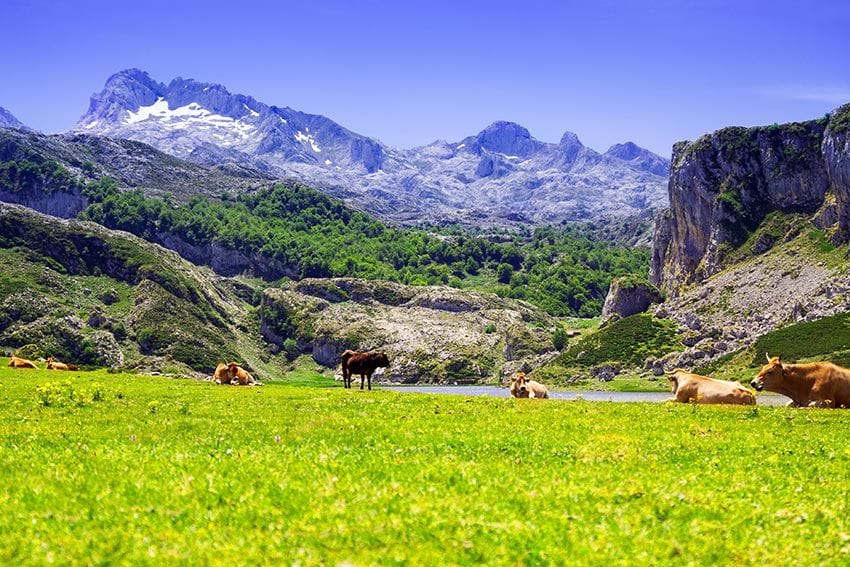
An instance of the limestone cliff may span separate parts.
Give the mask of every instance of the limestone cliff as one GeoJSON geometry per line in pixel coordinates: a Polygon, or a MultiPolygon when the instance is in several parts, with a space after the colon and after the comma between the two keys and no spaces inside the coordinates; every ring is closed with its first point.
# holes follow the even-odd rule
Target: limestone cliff
{"type": "MultiPolygon", "coordinates": [[[[670,210],[657,216],[650,278],[651,282],[668,293],[675,295],[687,284],[700,281],[722,270],[735,256],[734,252],[747,242],[771,212],[802,214],[817,226],[826,230],[834,243],[845,242],[850,234],[850,105],[845,105],[823,118],[806,122],[751,128],[729,127],[704,136],[693,142],[680,142],[674,146],[669,183],[670,210]]],[[[773,246],[771,241],[752,242],[753,254],[762,252],[773,246]]]]}

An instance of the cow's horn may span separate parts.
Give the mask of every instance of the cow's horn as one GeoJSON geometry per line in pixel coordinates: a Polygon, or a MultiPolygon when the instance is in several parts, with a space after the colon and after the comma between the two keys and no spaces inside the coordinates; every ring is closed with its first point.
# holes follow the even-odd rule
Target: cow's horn
{"type": "Polygon", "coordinates": [[[770,356],[767,352],[765,353],[767,361],[769,362],[771,361],[771,357],[770,356]]]}

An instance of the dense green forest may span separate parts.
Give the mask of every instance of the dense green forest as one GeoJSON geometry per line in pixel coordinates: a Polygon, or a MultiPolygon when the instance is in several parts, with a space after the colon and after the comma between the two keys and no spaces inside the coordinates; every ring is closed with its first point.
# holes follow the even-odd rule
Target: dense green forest
{"type": "Polygon", "coordinates": [[[522,232],[471,235],[459,229],[436,231],[391,228],[366,214],[351,209],[342,202],[299,183],[281,184],[237,197],[224,195],[216,201],[198,196],[183,204],[145,196],[139,191],[119,191],[115,183],[105,178],[85,189],[91,203],[81,216],[111,228],[125,230],[151,240],[164,233],[176,235],[194,246],[215,242],[239,251],[266,255],[295,268],[300,277],[355,277],[390,280],[414,285],[439,284],[493,291],[504,296],[528,300],[556,316],[593,316],[599,313],[612,276],[647,272],[648,252],[591,239],[579,227],[567,228],[540,227],[522,232]]]}

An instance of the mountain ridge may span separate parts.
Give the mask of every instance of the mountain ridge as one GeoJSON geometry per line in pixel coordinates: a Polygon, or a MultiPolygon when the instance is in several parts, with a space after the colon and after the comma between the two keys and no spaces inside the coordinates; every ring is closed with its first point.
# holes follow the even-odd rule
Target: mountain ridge
{"type": "Polygon", "coordinates": [[[177,77],[167,84],[155,81],[145,72],[132,68],[109,77],[103,90],[93,95],[88,110],[73,130],[141,141],[180,158],[205,164],[242,163],[279,176],[294,177],[369,211],[404,223],[413,220],[509,220],[517,215],[532,222],[555,222],[626,216],[666,206],[666,160],[636,145],[620,144],[630,151],[599,153],[583,145],[575,134],[567,131],[557,144],[539,141],[521,124],[497,120],[481,131],[458,142],[439,141],[409,149],[394,148],[372,138],[354,132],[326,117],[259,102],[251,96],[230,93],[224,86],[177,77]]]}

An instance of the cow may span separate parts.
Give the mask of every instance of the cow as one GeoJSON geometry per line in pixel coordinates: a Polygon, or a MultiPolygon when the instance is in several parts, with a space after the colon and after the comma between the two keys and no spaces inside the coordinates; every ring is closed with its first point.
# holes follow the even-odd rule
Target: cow
{"type": "Polygon", "coordinates": [[[37,365],[33,362],[29,360],[15,356],[12,356],[9,361],[8,366],[13,368],[17,368],[38,369],[37,365]]]}
{"type": "Polygon", "coordinates": [[[513,397],[517,398],[548,399],[549,395],[546,386],[533,380],[529,380],[524,372],[517,372],[510,385],[510,392],[513,397]]]}
{"type": "Polygon", "coordinates": [[[216,368],[213,375],[213,381],[219,384],[230,384],[232,379],[229,368],[228,364],[224,363],[219,363],[216,368]]]}
{"type": "Polygon", "coordinates": [[[218,363],[212,379],[219,384],[225,384],[254,385],[259,384],[250,373],[243,369],[239,363],[234,362],[228,363],[218,363]]]}
{"type": "Polygon", "coordinates": [[[353,373],[359,374],[361,378],[360,390],[364,390],[364,381],[368,380],[368,389],[371,390],[371,378],[376,368],[381,367],[386,368],[390,364],[386,352],[378,351],[361,352],[350,350],[346,350],[341,355],[341,361],[344,384],[344,388],[351,388],[351,378],[353,373]]]}
{"type": "Polygon", "coordinates": [[[688,372],[680,368],[667,373],[674,396],[667,401],[686,403],[715,404],[756,405],[755,394],[737,382],[720,380],[688,372]]]}
{"type": "Polygon", "coordinates": [[[228,366],[230,371],[231,379],[236,381],[240,385],[256,385],[257,383],[253,376],[245,370],[236,362],[231,362],[228,366]]]}
{"type": "Polygon", "coordinates": [[[791,399],[788,405],[794,407],[824,407],[829,408],[850,407],[850,370],[829,362],[819,362],[800,364],[786,364],[781,361],[781,356],[771,357],[766,354],[767,363],[752,381],[750,385],[758,391],[767,390],[781,394],[791,399]]]}
{"type": "Polygon", "coordinates": [[[78,371],[79,367],[73,364],[68,364],[57,361],[52,357],[48,357],[46,363],[47,361],[46,369],[51,370],[78,371]]]}

